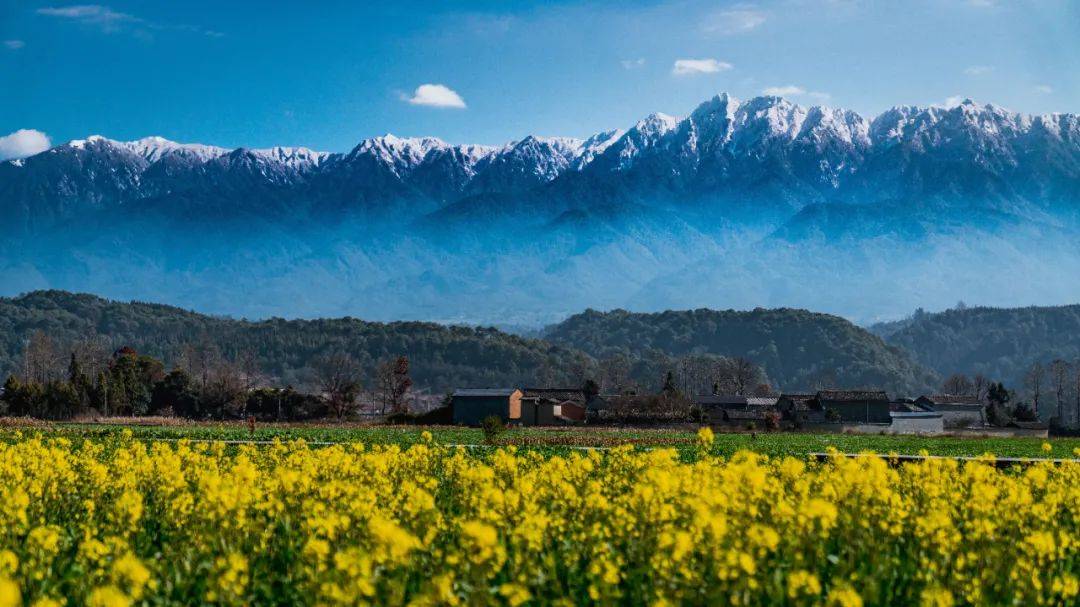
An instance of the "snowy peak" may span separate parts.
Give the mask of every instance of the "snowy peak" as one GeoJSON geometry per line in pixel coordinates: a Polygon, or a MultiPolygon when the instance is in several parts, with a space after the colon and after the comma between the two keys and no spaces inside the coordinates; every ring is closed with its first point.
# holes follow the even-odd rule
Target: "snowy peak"
{"type": "Polygon", "coordinates": [[[626,132],[620,129],[605,131],[592,136],[585,140],[581,145],[579,149],[579,153],[573,164],[574,170],[579,170],[590,163],[598,156],[618,141],[626,132]]]}
{"type": "Polygon", "coordinates": [[[326,152],[317,152],[305,147],[289,147],[275,146],[277,147],[250,150],[253,154],[268,161],[278,163],[302,171],[318,167],[331,156],[326,152]]]}
{"type": "Polygon", "coordinates": [[[117,142],[117,144],[130,150],[152,163],[168,156],[178,155],[187,157],[199,162],[204,162],[226,154],[229,150],[220,147],[200,144],[183,144],[174,142],[158,136],[152,136],[129,142],[117,142]]]}

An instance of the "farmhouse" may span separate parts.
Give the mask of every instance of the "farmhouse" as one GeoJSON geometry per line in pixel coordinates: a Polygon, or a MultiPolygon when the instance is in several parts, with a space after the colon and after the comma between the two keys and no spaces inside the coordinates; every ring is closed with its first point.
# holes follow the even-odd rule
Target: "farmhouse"
{"type": "Polygon", "coordinates": [[[520,422],[522,415],[522,391],[514,388],[487,388],[485,389],[459,389],[453,392],[451,396],[454,423],[465,425],[479,425],[486,418],[492,416],[500,417],[505,422],[520,422]]]}
{"type": "Polygon", "coordinates": [[[942,413],[946,428],[959,428],[982,427],[987,425],[985,406],[977,396],[947,395],[930,395],[917,398],[915,404],[925,409],[942,413]]]}
{"type": "Polygon", "coordinates": [[[704,420],[712,422],[731,421],[730,412],[745,412],[747,408],[747,397],[738,395],[728,395],[708,394],[693,396],[692,401],[694,406],[699,409],[704,420]]]}
{"type": "Polygon", "coordinates": [[[816,400],[816,394],[796,393],[785,393],[780,396],[776,405],[784,419],[800,423],[820,423],[825,421],[822,410],[816,400]]]}
{"type": "Polygon", "coordinates": [[[876,390],[823,390],[816,393],[815,399],[821,409],[827,416],[830,410],[838,412],[841,422],[890,424],[892,420],[890,413],[890,402],[885,392],[876,390]]]}
{"type": "Polygon", "coordinates": [[[575,388],[523,388],[522,393],[522,409],[521,424],[526,425],[552,425],[569,421],[583,421],[585,417],[587,399],[584,390],[575,388]]]}

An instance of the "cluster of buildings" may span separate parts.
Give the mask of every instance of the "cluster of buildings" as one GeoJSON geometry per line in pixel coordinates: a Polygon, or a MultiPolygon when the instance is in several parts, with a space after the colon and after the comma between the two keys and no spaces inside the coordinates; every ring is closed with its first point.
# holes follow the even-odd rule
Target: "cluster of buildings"
{"type": "MultiPolygon", "coordinates": [[[[699,395],[689,399],[697,420],[713,425],[739,427],[766,427],[770,422],[791,428],[820,428],[846,431],[937,434],[948,430],[983,429],[988,427],[985,404],[977,397],[957,395],[930,395],[912,399],[891,399],[882,390],[821,390],[811,393],[786,393],[775,396],[699,395]]],[[[507,388],[503,389],[459,389],[452,394],[452,418],[455,425],[478,425],[487,417],[498,416],[508,423],[529,426],[539,426],[581,423],[617,406],[620,396],[586,394],[584,390],[572,388],[507,388]]]]}

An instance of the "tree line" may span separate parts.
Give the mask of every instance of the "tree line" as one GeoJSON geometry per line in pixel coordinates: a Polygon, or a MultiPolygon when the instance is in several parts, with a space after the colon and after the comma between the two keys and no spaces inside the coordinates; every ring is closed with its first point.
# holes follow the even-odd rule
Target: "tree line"
{"type": "Polygon", "coordinates": [[[374,384],[365,389],[365,368],[349,353],[337,352],[318,357],[312,364],[314,390],[304,391],[290,386],[275,386],[260,370],[253,354],[243,352],[230,359],[213,348],[186,347],[174,366],[168,370],[162,361],[126,346],[110,352],[101,338],[81,339],[65,349],[41,331],[32,334],[25,347],[18,371],[8,376],[0,394],[0,414],[51,419],[68,419],[85,415],[122,416],[164,415],[198,419],[234,419],[252,417],[262,420],[300,420],[329,417],[346,418],[365,410],[378,415],[402,416],[410,414],[410,362],[406,356],[397,356],[378,365],[373,374],[374,384]]]}

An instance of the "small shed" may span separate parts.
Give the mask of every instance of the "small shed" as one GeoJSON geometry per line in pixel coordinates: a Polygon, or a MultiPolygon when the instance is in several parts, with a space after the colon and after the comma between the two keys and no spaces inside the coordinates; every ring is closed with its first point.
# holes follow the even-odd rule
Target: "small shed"
{"type": "Polygon", "coordinates": [[[522,415],[522,391],[515,388],[485,388],[483,389],[459,389],[454,391],[451,396],[454,424],[477,426],[487,417],[496,416],[502,418],[504,422],[520,422],[522,415]]]}
{"type": "Polygon", "coordinates": [[[815,394],[797,393],[784,393],[779,398],[776,405],[785,420],[799,422],[819,422],[824,421],[820,407],[817,402],[815,394]]]}
{"type": "Polygon", "coordinates": [[[857,423],[891,424],[892,420],[890,413],[890,402],[885,392],[877,390],[823,390],[816,393],[816,400],[824,413],[833,410],[838,413],[842,422],[857,423]]]}
{"type": "Polygon", "coordinates": [[[977,396],[955,395],[931,395],[921,396],[914,401],[916,405],[942,414],[945,426],[951,428],[983,427],[987,425],[986,406],[977,396]]]}
{"type": "Polygon", "coordinates": [[[521,424],[526,425],[537,425],[541,426],[561,424],[570,421],[581,421],[585,420],[586,396],[582,389],[572,388],[542,388],[532,387],[523,389],[521,401],[522,405],[521,424]]]}
{"type": "Polygon", "coordinates": [[[724,421],[728,420],[727,412],[736,410],[744,412],[747,408],[747,397],[739,395],[730,395],[709,394],[705,395],[697,395],[692,398],[693,405],[698,408],[701,412],[705,421],[724,421]]]}

